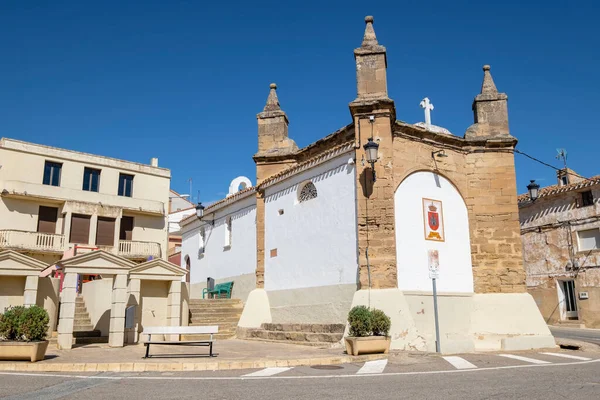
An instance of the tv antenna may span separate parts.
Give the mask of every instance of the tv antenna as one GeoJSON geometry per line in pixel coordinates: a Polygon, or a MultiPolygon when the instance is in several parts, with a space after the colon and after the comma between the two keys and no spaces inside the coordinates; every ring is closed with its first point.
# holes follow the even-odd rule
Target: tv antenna
{"type": "Polygon", "coordinates": [[[567,153],[566,149],[562,148],[558,148],[557,151],[556,159],[561,160],[562,160],[564,165],[564,169],[567,169],[567,153]]]}

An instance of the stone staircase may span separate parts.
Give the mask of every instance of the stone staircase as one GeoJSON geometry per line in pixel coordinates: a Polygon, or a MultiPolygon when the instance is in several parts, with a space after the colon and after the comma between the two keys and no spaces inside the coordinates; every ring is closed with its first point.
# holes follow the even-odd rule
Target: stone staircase
{"type": "MultiPolygon", "coordinates": [[[[238,323],[242,313],[244,305],[240,299],[190,299],[189,303],[190,319],[189,326],[198,326],[217,325],[220,332],[212,336],[216,339],[227,339],[235,337],[238,323]]],[[[180,340],[200,340],[209,338],[210,335],[182,335],[180,340]]]]}
{"type": "MultiPolygon", "coordinates": [[[[101,336],[101,331],[95,330],[91,322],[83,297],[79,296],[76,299],[73,333],[73,345],[83,345],[101,343],[108,343],[108,337],[104,336],[101,336]]],[[[50,344],[57,344],[57,332],[53,332],[52,336],[50,339],[50,344]]]]}
{"type": "Polygon", "coordinates": [[[337,345],[342,340],[345,329],[345,324],[291,324],[265,323],[259,328],[254,328],[240,329],[240,333],[244,339],[286,343],[293,344],[326,347],[332,347],[337,345]]]}
{"type": "Polygon", "coordinates": [[[556,322],[555,326],[559,327],[570,328],[578,329],[585,328],[585,324],[584,324],[579,320],[574,319],[576,320],[561,320],[556,322]]]}

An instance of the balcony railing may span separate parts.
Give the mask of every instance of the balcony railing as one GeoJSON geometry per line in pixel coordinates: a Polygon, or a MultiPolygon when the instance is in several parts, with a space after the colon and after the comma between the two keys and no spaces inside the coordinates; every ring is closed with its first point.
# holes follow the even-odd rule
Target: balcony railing
{"type": "Polygon", "coordinates": [[[0,248],[13,249],[18,249],[34,251],[63,253],[64,249],[64,235],[35,232],[31,232],[14,230],[0,230],[0,248]]]}
{"type": "Polygon", "coordinates": [[[154,258],[161,258],[161,248],[159,243],[137,241],[119,240],[118,255],[128,258],[143,259],[147,259],[150,255],[154,258]]]}

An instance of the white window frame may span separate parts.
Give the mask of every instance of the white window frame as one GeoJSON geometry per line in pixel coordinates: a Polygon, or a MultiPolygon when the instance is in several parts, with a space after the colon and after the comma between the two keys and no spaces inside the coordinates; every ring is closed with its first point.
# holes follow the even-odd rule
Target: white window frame
{"type": "Polygon", "coordinates": [[[199,243],[198,258],[201,258],[205,253],[205,228],[203,227],[202,226],[199,230],[199,243]]]}
{"type": "Polygon", "coordinates": [[[225,241],[224,248],[227,249],[231,248],[232,242],[232,220],[231,216],[227,216],[225,219],[225,224],[224,222],[225,228],[225,241]]]}
{"type": "Polygon", "coordinates": [[[578,251],[580,252],[594,250],[599,250],[600,248],[600,247],[583,249],[582,246],[581,242],[580,233],[583,232],[594,231],[594,230],[598,231],[599,236],[600,234],[600,227],[595,227],[597,228],[583,229],[577,231],[578,251]]]}

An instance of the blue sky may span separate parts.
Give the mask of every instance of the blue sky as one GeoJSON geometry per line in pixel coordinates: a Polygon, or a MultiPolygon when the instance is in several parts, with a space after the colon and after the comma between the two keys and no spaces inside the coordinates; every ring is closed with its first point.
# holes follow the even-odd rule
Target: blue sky
{"type": "MultiPolygon", "coordinates": [[[[427,95],[435,106],[431,119],[460,137],[472,122],[471,102],[480,89],[483,64],[490,64],[498,90],[508,93],[511,133],[519,139],[518,149],[558,166],[556,148],[567,147],[570,167],[585,176],[600,174],[595,157],[600,144],[597,120],[600,103],[598,7],[591,1],[527,1],[481,2],[427,0],[422,2],[284,1],[138,1],[104,2],[3,0],[0,6],[0,136],[8,137],[146,163],[153,157],[172,170],[172,188],[182,193],[189,193],[188,179],[193,178],[193,196],[207,202],[223,197],[231,180],[242,174],[256,180],[252,156],[257,148],[256,114],[263,109],[270,82],[277,82],[280,101],[290,120],[290,136],[302,147],[351,122],[348,104],[356,95],[353,49],[361,44],[365,15],[374,15],[377,38],[388,50],[388,91],[396,103],[398,119],[412,123],[424,120],[419,101],[427,95]]],[[[543,186],[555,183],[554,171],[517,155],[518,192],[524,192],[529,179],[537,179],[543,186]]]]}

